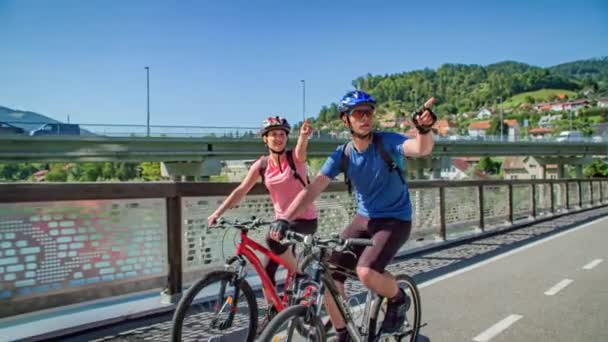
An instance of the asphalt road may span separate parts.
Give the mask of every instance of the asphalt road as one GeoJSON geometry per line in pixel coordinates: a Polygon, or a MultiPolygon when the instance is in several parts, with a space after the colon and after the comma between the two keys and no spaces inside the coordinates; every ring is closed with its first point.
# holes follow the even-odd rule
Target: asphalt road
{"type": "MultiPolygon", "coordinates": [[[[604,342],[608,340],[608,219],[602,219],[504,253],[496,257],[421,284],[423,311],[423,321],[429,324],[421,330],[432,341],[490,341],[495,342],[518,341],[593,341],[604,342]]],[[[487,244],[492,242],[478,241],[487,244]]]]}

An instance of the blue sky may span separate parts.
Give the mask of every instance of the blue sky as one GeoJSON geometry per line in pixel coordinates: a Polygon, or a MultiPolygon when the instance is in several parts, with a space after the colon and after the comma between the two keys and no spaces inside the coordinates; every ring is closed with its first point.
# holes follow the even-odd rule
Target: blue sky
{"type": "Polygon", "coordinates": [[[0,0],[0,106],[35,111],[63,121],[69,113],[72,123],[146,124],[146,77],[144,66],[150,65],[151,91],[151,121],[152,125],[257,126],[267,114],[283,114],[293,122],[302,118],[302,79],[306,80],[306,105],[309,116],[316,115],[321,107],[337,100],[350,88],[352,79],[367,73],[383,74],[437,67],[444,63],[489,64],[505,60],[514,60],[540,66],[549,66],[574,60],[608,55],[608,1],[359,1],[229,1],[160,1],[0,0]]]}

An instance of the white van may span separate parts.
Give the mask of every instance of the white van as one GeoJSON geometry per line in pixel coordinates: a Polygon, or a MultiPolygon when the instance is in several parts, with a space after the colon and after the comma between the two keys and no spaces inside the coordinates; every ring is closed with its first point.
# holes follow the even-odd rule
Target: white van
{"type": "Polygon", "coordinates": [[[581,141],[583,140],[583,136],[581,132],[579,131],[562,131],[556,139],[557,142],[572,141],[581,141]]]}

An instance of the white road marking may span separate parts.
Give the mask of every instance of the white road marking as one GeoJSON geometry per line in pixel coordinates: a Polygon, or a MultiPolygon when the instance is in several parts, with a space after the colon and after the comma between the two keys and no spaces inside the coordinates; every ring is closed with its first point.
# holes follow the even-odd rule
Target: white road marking
{"type": "Polygon", "coordinates": [[[483,266],[517,253],[536,246],[582,229],[606,219],[607,218],[603,217],[579,226],[546,238],[518,248],[483,261],[461,269],[427,281],[417,286],[421,289],[434,284],[458,275],[483,266]]]}
{"type": "Polygon", "coordinates": [[[591,262],[583,267],[583,269],[587,270],[591,270],[603,261],[602,259],[596,259],[591,262]]]}
{"type": "Polygon", "coordinates": [[[552,296],[556,294],[563,289],[573,282],[573,280],[569,279],[564,279],[558,283],[544,293],[544,294],[548,296],[552,296]]]}
{"type": "Polygon", "coordinates": [[[480,334],[476,336],[473,340],[477,342],[485,342],[489,341],[496,336],[523,317],[523,316],[515,314],[511,314],[501,321],[497,323],[480,334]]]}

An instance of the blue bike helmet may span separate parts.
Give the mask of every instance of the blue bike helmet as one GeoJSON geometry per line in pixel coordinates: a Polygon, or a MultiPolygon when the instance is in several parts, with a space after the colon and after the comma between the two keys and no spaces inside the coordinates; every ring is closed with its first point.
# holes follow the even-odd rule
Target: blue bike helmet
{"type": "Polygon", "coordinates": [[[338,109],[340,117],[345,114],[353,108],[358,105],[362,104],[366,104],[372,106],[372,108],[375,108],[376,102],[374,98],[365,92],[360,90],[356,90],[348,93],[341,99],[338,109]]]}

